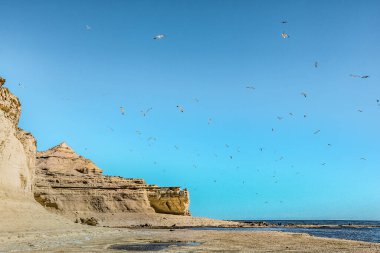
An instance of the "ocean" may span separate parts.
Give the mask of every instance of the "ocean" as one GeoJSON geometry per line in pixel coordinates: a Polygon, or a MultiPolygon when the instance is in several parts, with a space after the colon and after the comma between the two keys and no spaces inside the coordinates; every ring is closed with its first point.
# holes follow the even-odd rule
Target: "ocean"
{"type": "MultiPolygon", "coordinates": [[[[227,230],[250,231],[277,231],[297,233],[306,233],[318,237],[332,238],[352,240],[369,242],[380,243],[380,221],[366,221],[344,220],[260,220],[268,223],[278,225],[274,227],[263,227],[241,228],[196,228],[194,229],[207,230],[227,230]],[[367,227],[362,227],[358,228],[350,227],[326,228],[327,227],[315,228],[307,228],[287,227],[283,227],[283,225],[290,225],[288,224],[301,225],[331,225],[354,225],[369,226],[367,227]]],[[[254,222],[258,220],[244,220],[244,222],[254,222]]]]}

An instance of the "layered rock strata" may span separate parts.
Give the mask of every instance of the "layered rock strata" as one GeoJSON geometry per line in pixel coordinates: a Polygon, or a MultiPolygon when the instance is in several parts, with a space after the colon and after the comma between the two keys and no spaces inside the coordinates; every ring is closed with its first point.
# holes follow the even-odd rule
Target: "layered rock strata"
{"type": "Polygon", "coordinates": [[[87,216],[91,215],[96,218],[97,214],[104,213],[146,213],[148,214],[161,213],[181,215],[189,215],[189,195],[187,189],[183,190],[178,187],[159,187],[155,185],[147,185],[143,179],[126,178],[113,176],[104,176],[102,170],[89,160],[79,155],[65,143],[63,143],[46,151],[37,153],[36,166],[36,175],[34,195],[36,200],[42,205],[54,211],[76,217],[81,217],[82,214],[87,216]]]}
{"type": "Polygon", "coordinates": [[[36,142],[33,136],[19,128],[18,129],[18,124],[21,112],[21,104],[16,96],[15,96],[9,92],[8,88],[3,87],[6,79],[0,78],[0,191],[3,191],[15,193],[25,193],[30,194],[32,191],[32,185],[35,165],[36,147],[36,142]]]}

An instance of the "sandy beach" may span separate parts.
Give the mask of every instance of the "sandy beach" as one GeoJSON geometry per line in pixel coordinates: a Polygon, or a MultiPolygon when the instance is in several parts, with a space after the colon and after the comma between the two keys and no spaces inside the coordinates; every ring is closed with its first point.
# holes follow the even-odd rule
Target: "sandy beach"
{"type": "Polygon", "coordinates": [[[159,252],[380,252],[380,245],[376,244],[344,240],[318,238],[310,236],[306,234],[299,234],[276,232],[253,232],[225,231],[205,231],[181,229],[122,229],[89,227],[87,226],[79,225],[69,229],[51,230],[28,232],[8,233],[4,232],[0,234],[0,252],[125,252],[127,251],[109,249],[110,245],[121,244],[130,244],[134,243],[143,244],[151,242],[168,242],[172,241],[189,242],[199,242],[201,245],[193,246],[169,247],[159,252]]]}

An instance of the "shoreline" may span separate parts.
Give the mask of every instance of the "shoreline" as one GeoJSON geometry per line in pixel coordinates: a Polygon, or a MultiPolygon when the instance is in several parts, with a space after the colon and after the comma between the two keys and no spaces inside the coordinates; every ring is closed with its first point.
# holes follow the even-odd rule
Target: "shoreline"
{"type": "Polygon", "coordinates": [[[124,252],[110,249],[108,248],[112,245],[135,244],[143,244],[153,242],[195,242],[200,244],[194,246],[174,247],[165,249],[159,252],[219,252],[223,251],[234,252],[265,252],[272,251],[282,252],[286,251],[297,252],[335,252],[339,251],[350,252],[380,252],[380,243],[373,243],[340,239],[322,238],[313,236],[303,233],[294,233],[271,231],[212,231],[181,229],[137,229],[90,227],[86,226],[81,228],[54,230],[46,230],[14,233],[10,236],[9,233],[0,233],[0,252],[7,252],[11,251],[22,252],[60,252],[64,249],[65,252],[124,252]]]}

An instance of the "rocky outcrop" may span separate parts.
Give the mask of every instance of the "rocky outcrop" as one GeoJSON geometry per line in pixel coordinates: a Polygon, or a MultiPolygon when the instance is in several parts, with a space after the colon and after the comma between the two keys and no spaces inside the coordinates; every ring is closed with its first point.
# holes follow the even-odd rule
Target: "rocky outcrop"
{"type": "Polygon", "coordinates": [[[93,162],[79,155],[65,143],[63,143],[46,151],[37,153],[36,166],[36,175],[34,195],[36,200],[45,207],[57,212],[78,218],[93,216],[96,218],[98,213],[161,213],[181,215],[189,215],[189,195],[187,190],[183,190],[178,187],[169,187],[165,188],[154,185],[147,185],[143,179],[125,178],[113,176],[104,176],[101,169],[96,166],[93,162]]]}
{"type": "Polygon", "coordinates": [[[36,141],[32,135],[18,128],[18,124],[21,112],[21,105],[17,97],[10,93],[8,89],[3,86],[6,80],[0,77],[0,176],[0,191],[30,193],[32,192],[32,185],[35,165],[36,145],[36,141]]]}

